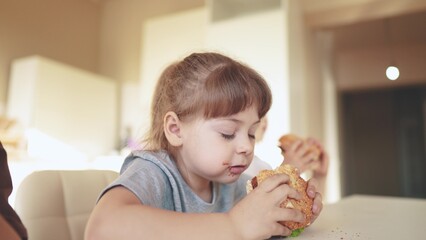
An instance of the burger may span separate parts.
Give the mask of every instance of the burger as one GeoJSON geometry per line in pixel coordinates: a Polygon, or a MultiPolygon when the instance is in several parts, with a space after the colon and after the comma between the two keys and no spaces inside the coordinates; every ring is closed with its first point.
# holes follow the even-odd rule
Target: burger
{"type": "Polygon", "coordinates": [[[313,199],[308,196],[306,192],[308,183],[304,179],[300,177],[299,171],[294,167],[288,164],[282,164],[282,165],[273,170],[264,170],[260,171],[257,175],[247,182],[246,189],[247,187],[247,194],[258,186],[266,179],[276,174],[286,174],[290,177],[289,186],[298,191],[302,198],[299,199],[287,198],[283,200],[280,204],[280,208],[292,208],[297,209],[303,212],[305,216],[305,220],[302,222],[284,221],[278,222],[293,231],[290,236],[298,236],[306,227],[310,225],[313,217],[312,211],[313,199]]]}

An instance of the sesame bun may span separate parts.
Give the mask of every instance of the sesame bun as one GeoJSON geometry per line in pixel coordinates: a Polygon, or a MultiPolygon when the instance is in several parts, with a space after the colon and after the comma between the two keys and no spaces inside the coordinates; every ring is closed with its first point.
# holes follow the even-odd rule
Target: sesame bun
{"type": "Polygon", "coordinates": [[[306,192],[307,188],[307,183],[304,179],[300,177],[298,170],[294,167],[288,164],[284,164],[273,170],[264,170],[260,171],[257,175],[247,182],[246,188],[248,193],[250,192],[263,182],[267,178],[276,174],[287,174],[290,178],[289,185],[293,188],[298,191],[301,196],[299,200],[290,198],[286,198],[280,205],[281,208],[293,208],[297,209],[301,211],[305,214],[305,221],[301,223],[300,222],[284,221],[279,223],[285,226],[291,230],[295,230],[303,228],[309,226],[312,220],[312,210],[313,200],[308,196],[306,192]]]}

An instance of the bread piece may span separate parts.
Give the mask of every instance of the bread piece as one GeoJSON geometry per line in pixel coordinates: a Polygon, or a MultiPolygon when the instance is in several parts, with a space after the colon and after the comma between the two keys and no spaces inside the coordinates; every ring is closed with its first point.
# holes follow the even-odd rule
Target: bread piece
{"type": "MultiPolygon", "coordinates": [[[[282,136],[281,136],[279,140],[279,147],[284,151],[290,147],[293,143],[299,140],[307,142],[306,141],[306,139],[304,139],[294,134],[287,134],[282,136]]],[[[314,145],[312,145],[308,148],[308,152],[311,153],[313,153],[313,159],[314,161],[319,160],[321,154],[321,150],[318,146],[314,145]]]]}
{"type": "Polygon", "coordinates": [[[294,167],[288,164],[284,164],[273,170],[263,170],[259,172],[260,173],[247,182],[246,188],[248,193],[254,189],[264,181],[264,180],[273,175],[282,173],[287,174],[290,178],[289,185],[300,193],[301,197],[300,200],[289,198],[285,199],[280,205],[280,207],[285,208],[293,208],[301,210],[305,215],[305,221],[301,223],[297,222],[285,221],[279,223],[287,227],[291,230],[294,230],[306,227],[310,225],[312,218],[312,210],[313,200],[308,196],[306,192],[307,188],[307,183],[304,179],[300,177],[298,170],[294,167]]]}

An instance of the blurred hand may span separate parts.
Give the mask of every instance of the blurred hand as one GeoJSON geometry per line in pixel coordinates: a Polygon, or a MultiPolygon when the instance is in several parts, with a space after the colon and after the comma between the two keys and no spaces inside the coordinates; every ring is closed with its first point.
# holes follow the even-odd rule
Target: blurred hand
{"type": "Polygon", "coordinates": [[[328,154],[325,150],[321,143],[317,140],[313,138],[309,138],[305,141],[300,140],[296,141],[292,144],[286,149],[281,148],[282,152],[281,152],[284,157],[284,163],[292,165],[300,170],[300,174],[308,170],[312,170],[315,177],[321,177],[326,176],[328,172],[329,158],[328,154]],[[315,154],[309,151],[309,149],[312,145],[316,145],[321,151],[319,159],[315,159],[315,154]]]}
{"type": "Polygon", "coordinates": [[[308,142],[309,142],[317,146],[321,151],[321,153],[318,161],[316,166],[312,169],[314,174],[314,177],[326,177],[328,173],[329,163],[329,156],[327,152],[324,148],[322,144],[317,140],[312,138],[308,138],[308,142]]]}

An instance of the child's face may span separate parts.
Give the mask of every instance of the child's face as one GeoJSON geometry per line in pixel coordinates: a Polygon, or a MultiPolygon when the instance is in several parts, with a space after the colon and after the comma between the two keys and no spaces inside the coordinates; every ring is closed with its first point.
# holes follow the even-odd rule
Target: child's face
{"type": "Polygon", "coordinates": [[[183,143],[178,153],[180,160],[177,164],[181,164],[180,169],[185,169],[186,174],[193,180],[197,179],[226,183],[235,182],[239,177],[248,167],[252,161],[255,142],[255,133],[259,123],[258,113],[256,107],[251,107],[237,114],[226,117],[207,119],[199,118],[183,124],[182,128],[182,132],[183,143]]]}

